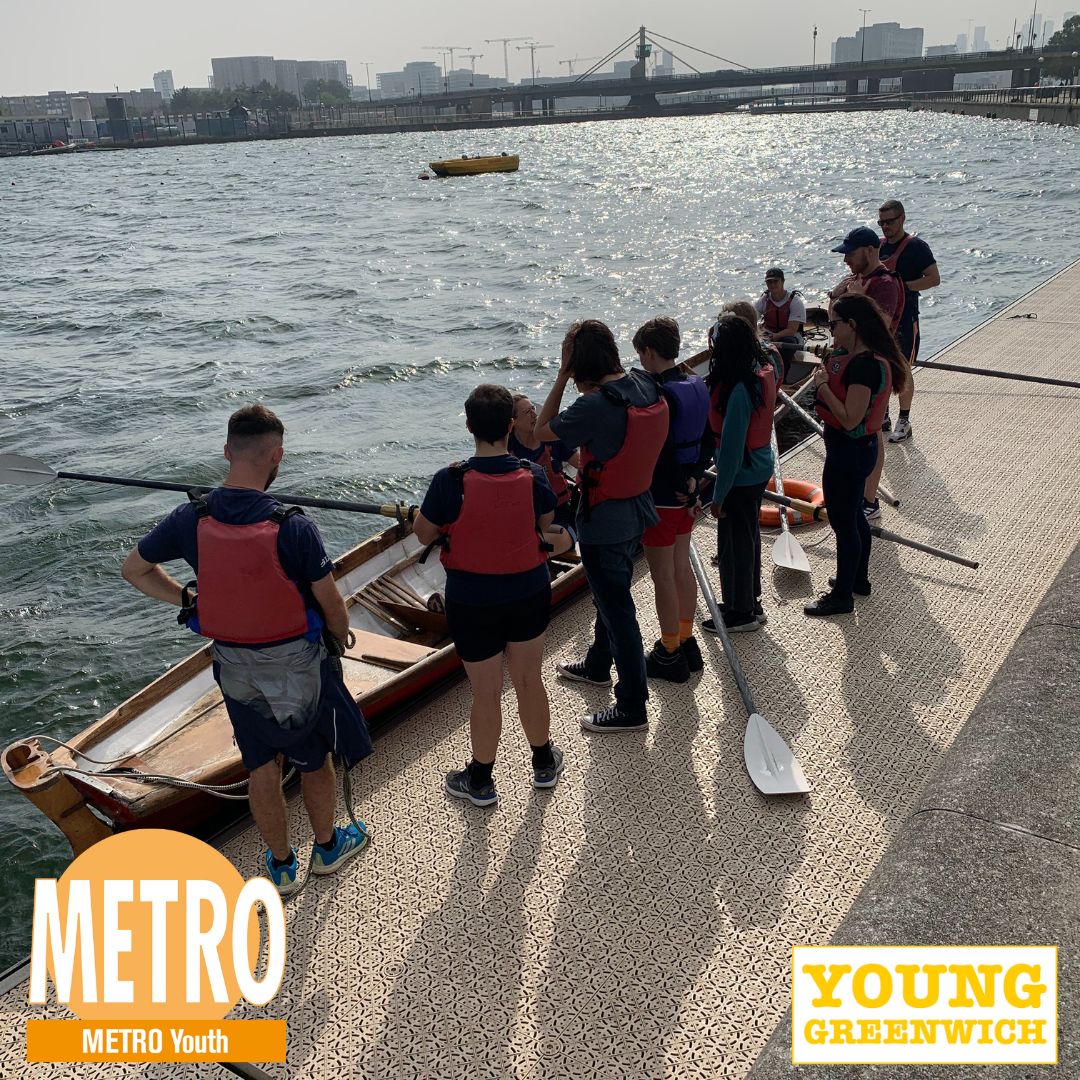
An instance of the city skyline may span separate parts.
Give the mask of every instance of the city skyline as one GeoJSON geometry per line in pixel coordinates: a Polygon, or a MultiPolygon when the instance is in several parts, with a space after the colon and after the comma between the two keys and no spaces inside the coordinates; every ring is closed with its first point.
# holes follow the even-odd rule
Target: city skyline
{"type": "MultiPolygon", "coordinates": [[[[811,11],[796,0],[776,0],[764,22],[758,11],[717,14],[680,0],[666,6],[654,21],[643,8],[633,12],[614,0],[594,2],[585,21],[578,6],[555,0],[541,13],[512,14],[486,0],[474,3],[466,15],[449,13],[445,5],[418,0],[406,26],[389,11],[356,15],[356,9],[338,0],[328,0],[319,9],[320,19],[299,22],[284,4],[268,0],[257,23],[220,19],[221,6],[190,0],[182,23],[168,21],[168,34],[147,33],[146,9],[130,0],[105,0],[95,9],[101,24],[110,27],[93,50],[87,50],[84,35],[56,33],[55,11],[25,6],[10,13],[0,51],[0,96],[44,94],[51,90],[135,89],[153,86],[153,73],[171,69],[175,87],[206,87],[211,57],[262,55],[344,59],[357,85],[366,85],[367,73],[398,71],[409,61],[431,60],[443,67],[442,48],[455,45],[455,68],[469,67],[465,53],[481,54],[475,71],[503,75],[503,45],[493,38],[522,38],[553,46],[535,55],[539,78],[567,74],[566,59],[604,56],[643,22],[651,31],[727,58],[723,61],[672,44],[679,71],[744,65],[758,67],[811,63],[813,23],[818,27],[816,62],[827,63],[834,39],[855,34],[861,24],[860,10],[838,0],[825,0],[811,11]],[[40,51],[26,44],[41,41],[40,51]]],[[[1019,31],[1030,19],[1013,0],[982,0],[977,15],[956,5],[946,12],[928,0],[914,0],[901,10],[869,8],[868,24],[895,21],[906,27],[923,27],[925,46],[947,45],[972,32],[976,24],[986,27],[986,46],[996,50],[1011,40],[1014,19],[1019,31]]],[[[516,82],[530,76],[530,56],[513,42],[508,47],[510,78],[516,82]]],[[[1059,29],[1074,0],[1038,11],[1059,29]]],[[[629,49],[612,59],[627,59],[629,49]]],[[[579,74],[590,62],[577,64],[579,74]]]]}

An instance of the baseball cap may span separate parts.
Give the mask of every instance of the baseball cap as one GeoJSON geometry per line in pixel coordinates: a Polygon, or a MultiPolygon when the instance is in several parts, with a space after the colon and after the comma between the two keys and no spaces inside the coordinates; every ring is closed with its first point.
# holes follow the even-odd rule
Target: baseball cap
{"type": "Polygon", "coordinates": [[[863,226],[854,229],[847,234],[841,244],[831,249],[835,253],[847,254],[858,248],[871,246],[876,248],[880,246],[880,240],[877,234],[873,229],[863,226]]]}

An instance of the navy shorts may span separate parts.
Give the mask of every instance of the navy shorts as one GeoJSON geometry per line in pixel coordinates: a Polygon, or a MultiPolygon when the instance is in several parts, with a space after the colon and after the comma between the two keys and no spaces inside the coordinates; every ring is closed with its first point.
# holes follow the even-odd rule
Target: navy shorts
{"type": "MultiPolygon", "coordinates": [[[[316,771],[324,766],[328,754],[340,755],[348,768],[372,752],[372,742],[362,713],[338,674],[332,659],[328,658],[322,664],[322,689],[318,712],[312,724],[300,730],[286,730],[261,715],[249,706],[223,695],[237,745],[245,768],[250,772],[272,761],[280,753],[302,773],[316,771]]],[[[213,673],[217,677],[217,664],[213,673]]]]}
{"type": "Polygon", "coordinates": [[[450,633],[462,661],[477,663],[491,658],[503,652],[508,643],[532,640],[545,632],[550,622],[551,589],[546,587],[532,595],[508,603],[491,605],[473,605],[447,600],[445,606],[450,633]]]}

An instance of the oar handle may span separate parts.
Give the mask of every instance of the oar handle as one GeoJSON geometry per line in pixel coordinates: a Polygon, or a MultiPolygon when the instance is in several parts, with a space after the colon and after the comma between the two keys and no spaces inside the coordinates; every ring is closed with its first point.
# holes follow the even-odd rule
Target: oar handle
{"type": "Polygon", "coordinates": [[[888,530],[872,525],[870,529],[871,534],[880,539],[886,540],[930,554],[939,558],[959,564],[971,569],[978,569],[980,565],[978,561],[971,560],[948,551],[900,536],[888,530]]]}
{"type": "Polygon", "coordinates": [[[810,515],[815,520],[828,521],[828,516],[825,508],[821,506],[816,506],[804,500],[774,493],[767,490],[762,494],[765,500],[797,510],[804,514],[810,515]]]}
{"type": "Polygon", "coordinates": [[[731,670],[748,714],[751,715],[757,712],[750,689],[719,609],[710,583],[695,546],[691,543],[689,554],[692,567],[700,589],[705,600],[731,670]]]}
{"type": "MultiPolygon", "coordinates": [[[[378,504],[316,498],[284,493],[274,493],[272,497],[285,504],[384,516],[410,522],[414,519],[418,511],[418,507],[401,504],[378,504]]],[[[213,487],[183,484],[163,481],[60,471],[55,474],[59,478],[122,486],[190,493],[201,496],[213,491],[213,487]]]]}

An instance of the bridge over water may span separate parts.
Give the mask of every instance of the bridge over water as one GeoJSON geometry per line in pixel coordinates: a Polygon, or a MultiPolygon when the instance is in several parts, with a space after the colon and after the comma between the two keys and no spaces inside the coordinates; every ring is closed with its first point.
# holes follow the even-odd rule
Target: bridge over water
{"type": "Polygon", "coordinates": [[[1031,86],[1038,82],[1042,61],[1073,56],[1066,50],[1009,49],[942,57],[915,57],[847,63],[763,68],[733,67],[707,72],[658,76],[646,74],[647,32],[643,26],[639,31],[638,58],[629,77],[582,76],[577,79],[503,87],[472,88],[432,95],[412,95],[373,102],[371,109],[414,107],[437,112],[452,109],[461,117],[553,112],[556,98],[626,98],[634,111],[659,111],[658,95],[685,95],[721,89],[760,90],[733,97],[732,108],[760,95],[769,87],[769,97],[782,88],[843,83],[847,95],[879,93],[882,81],[900,79],[902,93],[953,90],[956,75],[973,72],[1010,70],[1012,87],[1031,86]]]}

